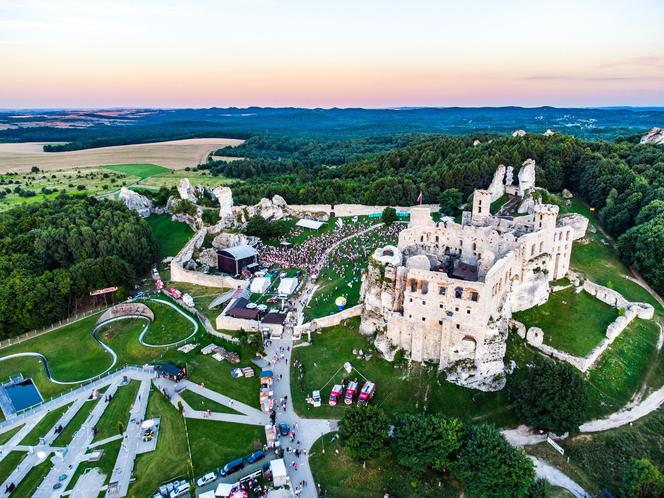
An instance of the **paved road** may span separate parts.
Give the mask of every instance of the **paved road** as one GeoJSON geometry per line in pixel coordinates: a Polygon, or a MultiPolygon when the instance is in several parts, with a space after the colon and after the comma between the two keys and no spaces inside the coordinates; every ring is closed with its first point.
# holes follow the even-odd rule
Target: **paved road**
{"type": "Polygon", "coordinates": [[[544,479],[553,485],[565,488],[578,498],[585,498],[591,496],[579,485],[555,467],[547,462],[534,457],[530,457],[535,466],[537,477],[544,479]]]}

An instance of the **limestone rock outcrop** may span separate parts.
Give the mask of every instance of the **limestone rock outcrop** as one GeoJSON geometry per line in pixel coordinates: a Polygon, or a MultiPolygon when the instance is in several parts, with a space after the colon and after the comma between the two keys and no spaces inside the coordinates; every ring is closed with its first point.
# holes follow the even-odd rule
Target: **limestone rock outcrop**
{"type": "Polygon", "coordinates": [[[219,204],[219,213],[220,221],[228,222],[232,222],[235,218],[233,211],[233,198],[231,189],[228,187],[217,186],[212,192],[219,204]]]}
{"type": "Polygon", "coordinates": [[[535,187],[536,173],[536,162],[532,159],[526,159],[519,170],[518,177],[519,181],[518,192],[519,197],[524,197],[528,193],[532,191],[535,187]]]}
{"type": "Polygon", "coordinates": [[[180,182],[177,187],[178,193],[181,199],[190,201],[191,202],[196,203],[197,201],[196,191],[187,178],[183,178],[180,182]]]}
{"type": "Polygon", "coordinates": [[[201,251],[196,259],[199,264],[209,267],[217,268],[218,264],[217,251],[213,248],[208,248],[201,251]]]}
{"type": "Polygon", "coordinates": [[[653,128],[645,135],[640,139],[640,144],[647,144],[664,145],[664,128],[653,128]]]}
{"type": "Polygon", "coordinates": [[[589,221],[587,218],[579,214],[573,213],[559,218],[558,223],[561,226],[568,226],[572,228],[571,236],[573,240],[578,240],[584,237],[588,227],[589,221]]]}
{"type": "Polygon", "coordinates": [[[123,186],[120,191],[119,198],[127,207],[128,209],[136,211],[141,217],[147,217],[153,212],[153,204],[151,200],[145,196],[142,195],[123,186]]]}
{"type": "Polygon", "coordinates": [[[497,168],[495,172],[491,183],[487,189],[491,194],[491,202],[495,201],[505,194],[505,186],[506,166],[501,164],[497,168]]]}
{"type": "Polygon", "coordinates": [[[525,130],[521,129],[517,129],[519,130],[515,130],[512,134],[512,137],[523,137],[527,134],[525,130]]]}
{"type": "Polygon", "coordinates": [[[248,245],[255,246],[259,240],[257,237],[248,236],[244,234],[240,233],[222,232],[215,237],[212,241],[213,248],[217,249],[221,249],[243,245],[248,245]]]}
{"type": "Polygon", "coordinates": [[[556,133],[550,129],[548,129],[542,134],[547,137],[552,136],[556,133]]]}

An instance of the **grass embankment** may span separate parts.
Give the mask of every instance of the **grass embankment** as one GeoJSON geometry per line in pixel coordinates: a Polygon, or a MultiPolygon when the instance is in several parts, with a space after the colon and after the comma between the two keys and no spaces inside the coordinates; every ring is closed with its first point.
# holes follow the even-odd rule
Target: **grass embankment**
{"type": "Polygon", "coordinates": [[[146,417],[161,417],[156,451],[138,455],[135,461],[134,472],[136,479],[130,486],[128,496],[142,497],[151,495],[161,484],[174,479],[186,477],[186,461],[188,457],[188,450],[183,419],[175,407],[170,404],[158,390],[154,389],[150,393],[147,410],[146,417]]]}
{"type": "Polygon", "coordinates": [[[252,452],[263,447],[265,440],[264,426],[257,426],[196,419],[187,419],[187,426],[195,473],[199,475],[222,467],[229,462],[237,458],[249,456],[252,452]]]}
{"type": "Polygon", "coordinates": [[[103,413],[96,426],[96,433],[93,441],[99,441],[118,434],[118,422],[122,422],[123,426],[127,427],[131,410],[136,399],[140,385],[139,381],[133,380],[126,385],[119,387],[103,413]]]}
{"type": "Polygon", "coordinates": [[[191,391],[186,390],[179,395],[192,409],[199,411],[205,411],[209,409],[212,412],[234,414],[241,414],[238,411],[191,391]]]}
{"type": "Polygon", "coordinates": [[[527,329],[532,326],[540,327],[544,333],[544,343],[561,350],[577,356],[584,356],[590,353],[605,337],[606,329],[618,316],[618,311],[614,308],[597,299],[584,291],[577,293],[574,288],[568,288],[551,294],[545,304],[514,314],[514,318],[524,323],[527,329]]]}
{"type": "Polygon", "coordinates": [[[76,434],[83,424],[87,419],[97,403],[104,403],[101,395],[99,399],[93,400],[87,400],[64,428],[62,432],[56,437],[52,444],[55,447],[65,447],[69,445],[76,434]]]}
{"type": "Polygon", "coordinates": [[[150,215],[146,220],[154,238],[157,244],[159,260],[167,257],[176,255],[193,235],[191,228],[187,224],[172,221],[170,215],[165,214],[159,215],[150,215]]]}
{"type": "Polygon", "coordinates": [[[52,468],[52,464],[49,456],[44,461],[33,467],[18,485],[11,495],[12,498],[30,498],[34,496],[34,493],[52,468]]]}
{"type": "Polygon", "coordinates": [[[217,317],[221,312],[226,303],[214,309],[210,310],[209,305],[215,298],[229,290],[230,289],[212,287],[200,286],[188,283],[174,282],[166,285],[175,287],[182,292],[190,294],[193,298],[195,307],[204,315],[207,317],[214,326],[217,317]]]}
{"type": "MultiPolygon", "coordinates": [[[[332,386],[344,377],[362,381],[362,377],[355,372],[348,376],[342,368],[345,362],[349,362],[363,375],[376,383],[377,389],[373,403],[379,405],[389,414],[394,416],[400,413],[440,412],[467,420],[482,418],[502,426],[516,425],[516,421],[509,406],[506,391],[488,393],[457,386],[446,381],[443,373],[438,371],[437,366],[394,364],[379,358],[371,345],[358,332],[359,319],[352,319],[348,327],[340,325],[326,329],[319,335],[313,335],[313,345],[293,349],[293,361],[298,360],[303,363],[305,374],[301,390],[296,369],[290,370],[293,384],[292,395],[296,411],[301,415],[312,418],[325,417],[341,418],[347,406],[342,403],[332,408],[326,403],[332,386]],[[314,408],[304,400],[315,389],[320,389],[323,399],[322,407],[314,408]],[[352,349],[373,353],[371,360],[357,359],[352,349]]],[[[524,354],[530,359],[531,354],[519,341],[510,341],[507,362],[513,357],[520,364],[525,363],[524,354]]]]}
{"type": "Polygon", "coordinates": [[[3,445],[7,443],[23,426],[24,425],[19,425],[19,426],[12,429],[1,434],[0,435],[0,445],[3,445]]]}
{"type": "Polygon", "coordinates": [[[106,477],[104,483],[107,484],[110,478],[120,450],[122,442],[120,439],[95,448],[94,451],[103,450],[103,455],[97,462],[82,462],[75,471],[66,489],[69,490],[73,489],[76,483],[82,474],[91,469],[98,468],[106,477]]]}
{"type": "Polygon", "coordinates": [[[33,446],[39,444],[39,439],[45,436],[64,414],[68,410],[72,403],[70,403],[48,412],[33,428],[24,438],[19,444],[24,445],[33,446]]]}
{"type": "Polygon", "coordinates": [[[190,321],[174,309],[167,305],[151,301],[145,303],[153,310],[155,317],[154,321],[150,325],[143,339],[146,343],[156,345],[175,343],[185,338],[193,332],[194,326],[190,321]]]}
{"type": "Polygon", "coordinates": [[[104,166],[105,169],[130,176],[137,177],[141,180],[159,174],[169,173],[171,170],[164,167],[152,164],[119,164],[115,165],[104,166]]]}
{"type": "Polygon", "coordinates": [[[0,483],[4,483],[12,472],[14,471],[27,455],[27,452],[19,451],[12,451],[4,457],[0,462],[0,483]]]}

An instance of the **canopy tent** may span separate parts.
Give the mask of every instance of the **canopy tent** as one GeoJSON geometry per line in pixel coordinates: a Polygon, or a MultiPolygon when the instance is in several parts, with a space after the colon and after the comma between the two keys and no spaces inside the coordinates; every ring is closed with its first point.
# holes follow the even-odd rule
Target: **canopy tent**
{"type": "Polygon", "coordinates": [[[270,468],[272,473],[273,485],[276,487],[284,486],[288,484],[288,473],[287,475],[285,464],[283,459],[275,459],[270,462],[270,468]]]}
{"type": "Polygon", "coordinates": [[[296,226],[309,229],[316,230],[320,229],[324,224],[324,222],[308,219],[300,219],[296,224],[296,226]]]}
{"type": "Polygon", "coordinates": [[[271,280],[266,277],[259,277],[253,279],[250,286],[251,293],[261,294],[265,293],[269,288],[271,284],[271,280]]]}
{"type": "Polygon", "coordinates": [[[278,293],[282,295],[289,295],[294,292],[298,285],[298,279],[293,277],[294,278],[282,278],[278,288],[278,293]]]}
{"type": "Polygon", "coordinates": [[[230,496],[232,492],[234,485],[235,484],[219,483],[214,493],[215,497],[225,498],[230,496]]]}

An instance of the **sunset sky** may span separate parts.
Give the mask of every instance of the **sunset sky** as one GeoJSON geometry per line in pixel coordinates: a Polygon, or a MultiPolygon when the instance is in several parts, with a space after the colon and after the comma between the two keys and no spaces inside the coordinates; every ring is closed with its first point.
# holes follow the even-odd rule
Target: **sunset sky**
{"type": "Polygon", "coordinates": [[[633,105],[638,106],[664,105],[664,0],[476,0],[472,1],[416,0],[22,0],[0,2],[0,107],[154,107],[266,106],[347,107],[524,105],[583,106],[633,105]]]}

